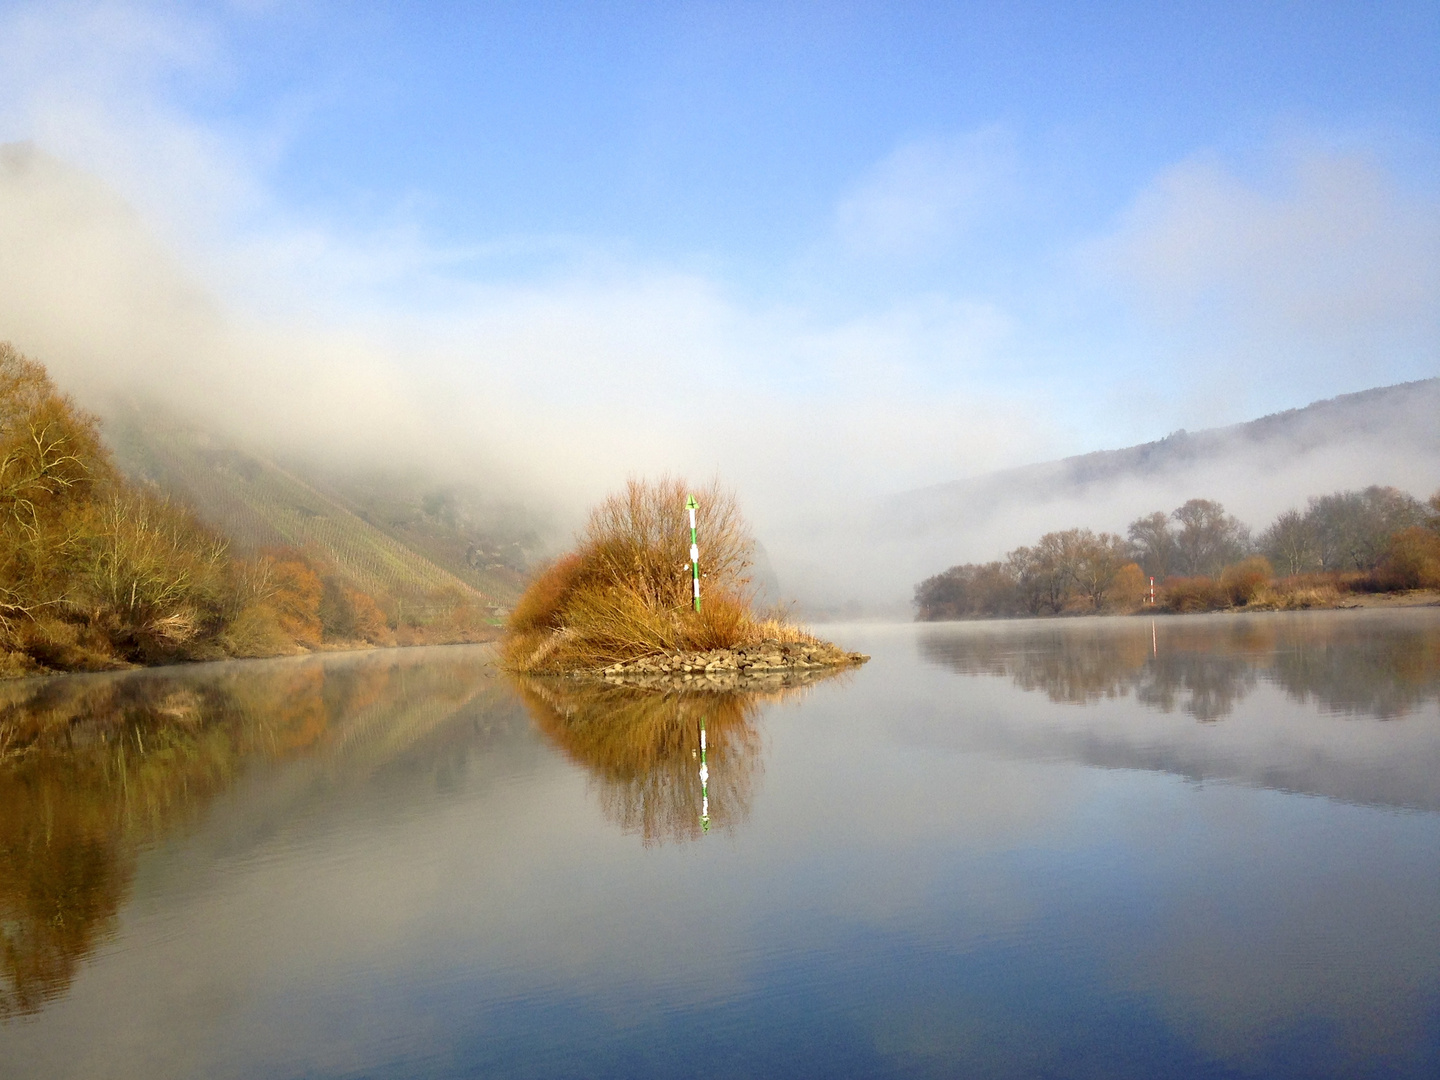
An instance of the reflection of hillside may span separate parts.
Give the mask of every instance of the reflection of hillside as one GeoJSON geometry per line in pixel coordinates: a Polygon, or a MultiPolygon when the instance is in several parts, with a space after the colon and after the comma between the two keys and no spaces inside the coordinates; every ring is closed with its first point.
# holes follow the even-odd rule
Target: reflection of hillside
{"type": "Polygon", "coordinates": [[[1382,717],[1400,716],[1440,696],[1440,623],[1433,619],[1285,616],[1263,616],[1252,619],[1146,620],[1011,626],[922,636],[919,646],[927,660],[961,673],[1007,676],[1023,690],[1044,692],[1056,703],[1082,704],[1133,694],[1138,702],[1163,712],[1183,711],[1204,721],[1224,718],[1262,679],[1281,685],[1296,701],[1316,703],[1328,711],[1382,717]]]}
{"type": "Polygon", "coordinates": [[[450,662],[430,654],[425,664],[391,653],[299,661],[216,665],[105,676],[78,676],[0,683],[0,1016],[34,1012],[67,988],[79,963],[111,933],[133,875],[136,850],[195,817],[255,762],[287,758],[321,749],[362,768],[378,764],[435,727],[467,701],[488,681],[473,652],[455,652],[450,662]]]}
{"type": "Polygon", "coordinates": [[[716,827],[732,828],[746,819],[761,767],[759,736],[753,722],[761,702],[781,698],[787,691],[753,692],[664,691],[637,687],[571,683],[554,680],[517,679],[517,686],[539,730],[573,760],[585,767],[598,783],[603,812],[628,832],[639,833],[645,843],[696,839],[701,833],[701,783],[698,775],[701,719],[705,725],[708,749],[710,818],[716,827]]]}

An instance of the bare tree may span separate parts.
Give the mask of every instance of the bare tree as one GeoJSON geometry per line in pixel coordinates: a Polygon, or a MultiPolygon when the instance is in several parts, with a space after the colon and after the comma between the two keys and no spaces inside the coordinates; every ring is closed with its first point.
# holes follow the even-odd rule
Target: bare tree
{"type": "Polygon", "coordinates": [[[1321,565],[1326,570],[1356,569],[1365,570],[1373,569],[1383,555],[1391,537],[1405,528],[1425,524],[1429,516],[1424,505],[1411,496],[1394,488],[1373,485],[1360,491],[1349,490],[1311,499],[1305,518],[1316,534],[1321,565]]]}
{"type": "Polygon", "coordinates": [[[1161,510],[1132,521],[1127,530],[1131,557],[1140,564],[1145,573],[1162,580],[1172,572],[1176,558],[1175,537],[1170,525],[1170,517],[1161,510]]]}
{"type": "Polygon", "coordinates": [[[1220,502],[1204,499],[1191,499],[1171,513],[1171,518],[1180,525],[1175,538],[1178,571],[1190,575],[1216,575],[1227,565],[1243,558],[1249,548],[1249,531],[1238,519],[1226,513],[1220,502]]]}
{"type": "Polygon", "coordinates": [[[1088,598],[1096,611],[1104,607],[1109,593],[1121,569],[1129,560],[1124,540],[1117,535],[1110,533],[1094,534],[1086,529],[1080,530],[1078,555],[1072,571],[1072,579],[1080,593],[1088,598]]]}
{"type": "Polygon", "coordinates": [[[1309,517],[1292,509],[1281,514],[1260,536],[1258,546],[1281,575],[1291,575],[1321,568],[1321,547],[1317,529],[1309,517]]]}
{"type": "Polygon", "coordinates": [[[1005,567],[1016,583],[1016,600],[1021,611],[1033,615],[1040,614],[1050,604],[1052,593],[1052,577],[1047,566],[1035,549],[1021,545],[1007,554],[1005,567]]]}

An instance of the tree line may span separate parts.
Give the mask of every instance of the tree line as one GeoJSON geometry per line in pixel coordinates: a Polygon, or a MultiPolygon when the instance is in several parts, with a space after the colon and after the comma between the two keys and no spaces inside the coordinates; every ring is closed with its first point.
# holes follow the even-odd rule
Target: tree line
{"type": "Polygon", "coordinates": [[[237,558],[225,538],[205,525],[187,508],[151,488],[130,483],[120,474],[100,436],[98,421],[58,390],[41,364],[0,341],[0,676],[48,670],[101,669],[138,663],[276,655],[338,643],[380,645],[481,639],[495,634],[477,599],[457,593],[422,597],[373,597],[352,587],[336,569],[312,553],[283,549],[237,558]]]}
{"type": "Polygon", "coordinates": [[[1322,605],[1342,592],[1440,588],[1440,491],[1427,504],[1393,487],[1372,486],[1310,498],[1306,510],[1289,509],[1257,535],[1215,500],[1192,499],[1168,513],[1159,510],[1130,522],[1125,535],[1079,528],[1045,534],[1034,545],[1017,547],[999,561],[954,566],[917,584],[914,600],[920,620],[1133,610],[1149,600],[1150,578],[1157,582],[1156,606],[1179,611],[1236,606],[1304,607],[1322,605]]]}

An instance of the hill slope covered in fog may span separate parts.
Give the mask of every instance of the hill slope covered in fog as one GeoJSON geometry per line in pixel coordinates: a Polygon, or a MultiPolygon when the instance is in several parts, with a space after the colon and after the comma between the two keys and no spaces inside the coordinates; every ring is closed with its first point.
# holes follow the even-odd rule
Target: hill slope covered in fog
{"type": "Polygon", "coordinates": [[[824,575],[824,588],[801,584],[804,600],[818,609],[905,613],[914,582],[955,563],[991,560],[1045,532],[1077,526],[1120,532],[1136,517],[1158,510],[1168,511],[1194,497],[1215,499],[1258,531],[1288,507],[1303,508],[1309,496],[1373,484],[1392,485],[1423,498],[1440,486],[1440,377],[1339,396],[1237,425],[1196,432],[1179,431],[1154,442],[1014,468],[876,499],[815,545],[819,556],[844,571],[824,575]]]}
{"type": "Polygon", "coordinates": [[[134,480],[152,485],[192,507],[206,523],[221,531],[241,553],[288,547],[309,551],[335,567],[357,588],[375,595],[454,589],[477,595],[494,608],[507,608],[518,594],[533,537],[523,523],[501,510],[480,506],[466,494],[421,476],[333,471],[305,462],[277,462],[264,454],[151,408],[127,404],[107,410],[106,433],[121,469],[134,480]]]}
{"type": "MultiPolygon", "coordinates": [[[[1263,471],[1289,467],[1342,446],[1375,453],[1414,454],[1431,465],[1440,455],[1440,377],[1349,394],[1231,426],[1192,433],[1181,430],[1159,440],[1122,449],[1102,451],[1002,471],[896,495],[887,500],[885,510],[917,524],[951,523],[957,516],[999,512],[1009,505],[1075,500],[1140,483],[1165,488],[1173,482],[1239,467],[1263,471]]],[[[1317,474],[1320,490],[1334,487],[1317,474]]]]}

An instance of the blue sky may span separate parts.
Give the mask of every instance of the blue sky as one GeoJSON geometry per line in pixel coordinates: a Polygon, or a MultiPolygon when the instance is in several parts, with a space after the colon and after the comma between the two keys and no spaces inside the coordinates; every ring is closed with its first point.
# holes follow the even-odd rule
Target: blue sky
{"type": "Polygon", "coordinates": [[[633,471],[714,469],[773,494],[776,454],[790,483],[879,492],[1245,418],[1348,391],[1440,372],[1440,9],[1435,3],[953,4],[850,3],[418,4],[240,2],[220,5],[92,3],[0,5],[0,142],[29,142],[63,167],[74,208],[42,221],[39,180],[8,188],[10,249],[0,330],[75,380],[145,378],[296,430],[302,409],[338,399],[337,420],[443,434],[449,455],[596,490],[633,471]],[[82,174],[129,207],[123,238],[79,188],[82,174]],[[56,296],[91,302],[78,322],[56,296]]]}

